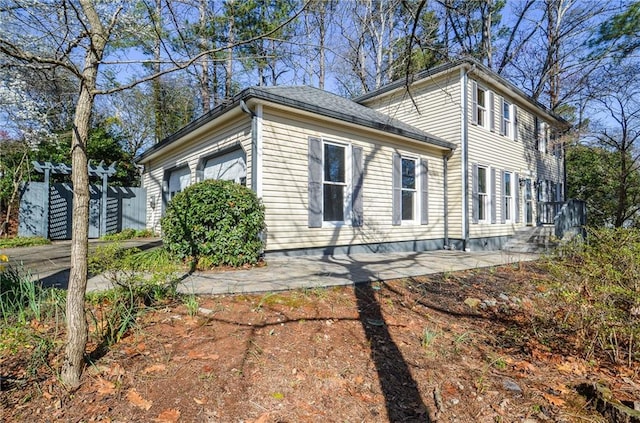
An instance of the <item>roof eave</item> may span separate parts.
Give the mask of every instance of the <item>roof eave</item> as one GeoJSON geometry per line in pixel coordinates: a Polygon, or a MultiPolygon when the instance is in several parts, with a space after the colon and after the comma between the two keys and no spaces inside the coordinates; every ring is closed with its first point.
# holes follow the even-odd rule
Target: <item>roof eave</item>
{"type": "Polygon", "coordinates": [[[426,136],[418,133],[413,133],[394,126],[371,121],[359,118],[350,114],[325,108],[315,105],[284,97],[271,93],[267,93],[263,91],[254,91],[247,93],[246,101],[253,98],[285,106],[291,107],[298,110],[302,110],[322,116],[357,125],[381,131],[427,143],[437,147],[452,150],[456,148],[455,144],[439,138],[426,136]]]}

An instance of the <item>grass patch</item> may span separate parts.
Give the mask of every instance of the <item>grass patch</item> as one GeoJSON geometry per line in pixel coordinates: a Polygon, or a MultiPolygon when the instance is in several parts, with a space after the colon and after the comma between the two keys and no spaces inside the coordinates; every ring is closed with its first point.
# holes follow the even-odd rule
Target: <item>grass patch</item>
{"type": "Polygon", "coordinates": [[[29,351],[26,366],[26,375],[35,376],[42,365],[49,366],[49,355],[53,350],[61,345],[59,334],[64,321],[66,291],[52,288],[44,288],[32,278],[28,271],[21,267],[5,266],[0,271],[0,355],[11,355],[16,354],[20,351],[29,351]]]}
{"type": "Polygon", "coordinates": [[[15,237],[13,238],[0,238],[0,248],[7,248],[26,247],[31,246],[46,245],[51,244],[51,241],[45,238],[41,237],[15,237]]]}
{"type": "Polygon", "coordinates": [[[119,232],[102,236],[101,239],[107,241],[120,241],[133,239],[140,238],[145,238],[154,237],[155,235],[153,231],[149,229],[136,230],[131,228],[127,228],[119,232]]]}

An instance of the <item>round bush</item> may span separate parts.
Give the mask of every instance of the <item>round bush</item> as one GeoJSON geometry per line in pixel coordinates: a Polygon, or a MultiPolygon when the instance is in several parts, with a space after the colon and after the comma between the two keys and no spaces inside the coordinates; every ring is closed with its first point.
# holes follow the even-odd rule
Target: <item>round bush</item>
{"type": "Polygon", "coordinates": [[[253,191],[239,184],[229,181],[206,180],[190,186],[175,196],[169,203],[161,222],[163,243],[169,252],[184,260],[191,260],[193,264],[206,262],[206,267],[223,265],[238,266],[257,263],[264,245],[260,235],[264,228],[264,207],[253,191]]]}

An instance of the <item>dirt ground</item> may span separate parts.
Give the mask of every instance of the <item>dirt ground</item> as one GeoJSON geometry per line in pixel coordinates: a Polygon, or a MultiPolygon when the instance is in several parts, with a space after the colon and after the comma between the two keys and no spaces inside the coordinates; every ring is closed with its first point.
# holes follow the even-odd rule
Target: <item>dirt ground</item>
{"type": "MultiPolygon", "coordinates": [[[[0,359],[0,374],[3,378],[0,421],[53,422],[359,422],[598,422],[605,421],[574,388],[582,382],[602,381],[623,399],[640,398],[640,369],[612,365],[598,359],[585,360],[573,352],[571,333],[542,344],[535,332],[545,330],[539,322],[547,297],[536,263],[526,264],[346,287],[264,294],[198,297],[200,311],[192,317],[183,303],[172,303],[146,312],[132,331],[86,369],[81,387],[71,395],[59,387],[53,370],[44,366],[28,378],[29,349],[0,359]]],[[[58,364],[58,356],[48,358],[54,370],[58,364]]]]}

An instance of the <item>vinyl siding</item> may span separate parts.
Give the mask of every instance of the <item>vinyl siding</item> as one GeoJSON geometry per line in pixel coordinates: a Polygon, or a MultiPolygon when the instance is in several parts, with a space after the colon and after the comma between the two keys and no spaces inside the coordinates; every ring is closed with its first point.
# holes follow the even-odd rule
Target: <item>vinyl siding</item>
{"type": "MultiPolygon", "coordinates": [[[[487,91],[486,102],[487,126],[483,127],[472,124],[473,108],[472,82],[476,78],[470,73],[467,88],[468,120],[468,172],[469,200],[468,221],[472,222],[473,202],[471,197],[472,167],[474,163],[495,169],[496,175],[495,192],[496,223],[469,224],[470,237],[475,238],[511,235],[516,228],[524,225],[524,189],[519,189],[520,222],[516,224],[514,215],[510,222],[502,224],[502,189],[501,170],[519,174],[520,178],[530,178],[534,183],[538,180],[548,180],[557,183],[563,183],[563,161],[549,153],[538,152],[534,131],[535,121],[534,114],[536,109],[529,103],[516,102],[505,90],[503,86],[491,81],[475,81],[487,91]],[[519,131],[518,141],[500,134],[500,97],[516,106],[519,131]],[[493,113],[491,113],[489,92],[493,93],[493,113]]],[[[411,96],[403,89],[367,100],[364,104],[408,123],[460,146],[462,110],[460,75],[457,71],[420,80],[411,86],[411,96]]],[[[448,184],[449,238],[463,238],[463,195],[461,151],[459,147],[448,161],[448,184]]],[[[534,224],[537,193],[534,188],[534,224]]]]}
{"type": "Polygon", "coordinates": [[[461,138],[460,118],[462,111],[462,106],[460,92],[460,82],[459,73],[455,72],[417,82],[411,88],[410,93],[403,89],[385,96],[374,98],[363,103],[365,105],[448,141],[459,145],[461,138]]]}
{"type": "Polygon", "coordinates": [[[265,107],[263,134],[263,202],[266,208],[267,238],[267,251],[376,243],[433,239],[442,239],[444,232],[443,215],[442,164],[441,152],[425,147],[398,143],[370,133],[305,117],[298,117],[265,107]],[[316,228],[308,228],[308,137],[316,137],[328,141],[362,147],[364,163],[363,204],[364,221],[362,227],[353,227],[349,224],[316,228]],[[421,225],[417,223],[410,225],[392,226],[392,156],[394,152],[428,160],[429,168],[429,225],[421,225]]]}
{"type": "MultiPolygon", "coordinates": [[[[494,93],[495,121],[495,131],[490,131],[489,124],[485,127],[469,123],[469,187],[472,183],[472,175],[471,168],[474,163],[496,169],[496,205],[497,223],[479,223],[470,225],[470,237],[474,238],[511,235],[516,228],[525,225],[524,210],[524,189],[519,189],[520,199],[520,210],[521,222],[517,223],[513,220],[504,224],[501,223],[502,209],[500,170],[519,174],[519,178],[530,178],[534,183],[538,178],[551,180],[555,182],[563,182],[563,169],[562,160],[555,157],[549,153],[542,153],[537,150],[537,142],[534,134],[535,118],[532,110],[526,108],[526,105],[517,103],[512,99],[500,92],[498,87],[480,84],[494,93]],[[514,139],[500,134],[500,120],[499,97],[503,97],[517,108],[518,138],[514,139]]],[[[471,89],[469,89],[469,116],[473,112],[471,102],[471,89]]],[[[536,219],[535,212],[535,202],[536,194],[535,189],[533,193],[534,203],[534,224],[536,219]]],[[[471,222],[472,207],[469,208],[469,218],[471,222]]],[[[470,197],[469,204],[473,203],[470,197]]]]}
{"type": "Polygon", "coordinates": [[[162,189],[165,171],[188,165],[191,173],[191,183],[196,182],[196,170],[199,159],[236,146],[241,146],[246,155],[247,175],[247,186],[251,186],[252,161],[251,156],[251,123],[249,118],[242,118],[215,126],[211,131],[176,148],[168,149],[160,156],[147,163],[142,179],[142,184],[147,190],[147,197],[149,202],[153,201],[156,208],[147,207],[147,228],[151,229],[158,233],[160,232],[160,220],[164,209],[162,189]]]}
{"type": "MultiPolygon", "coordinates": [[[[461,180],[461,123],[462,109],[460,75],[458,71],[420,81],[411,86],[410,95],[405,89],[386,95],[374,98],[363,103],[367,106],[389,115],[457,145],[457,148],[448,162],[448,237],[453,238],[463,239],[462,227],[463,191],[461,180]]],[[[437,183],[442,184],[442,179],[437,183]]],[[[443,219],[442,213],[439,218],[443,219]]]]}

